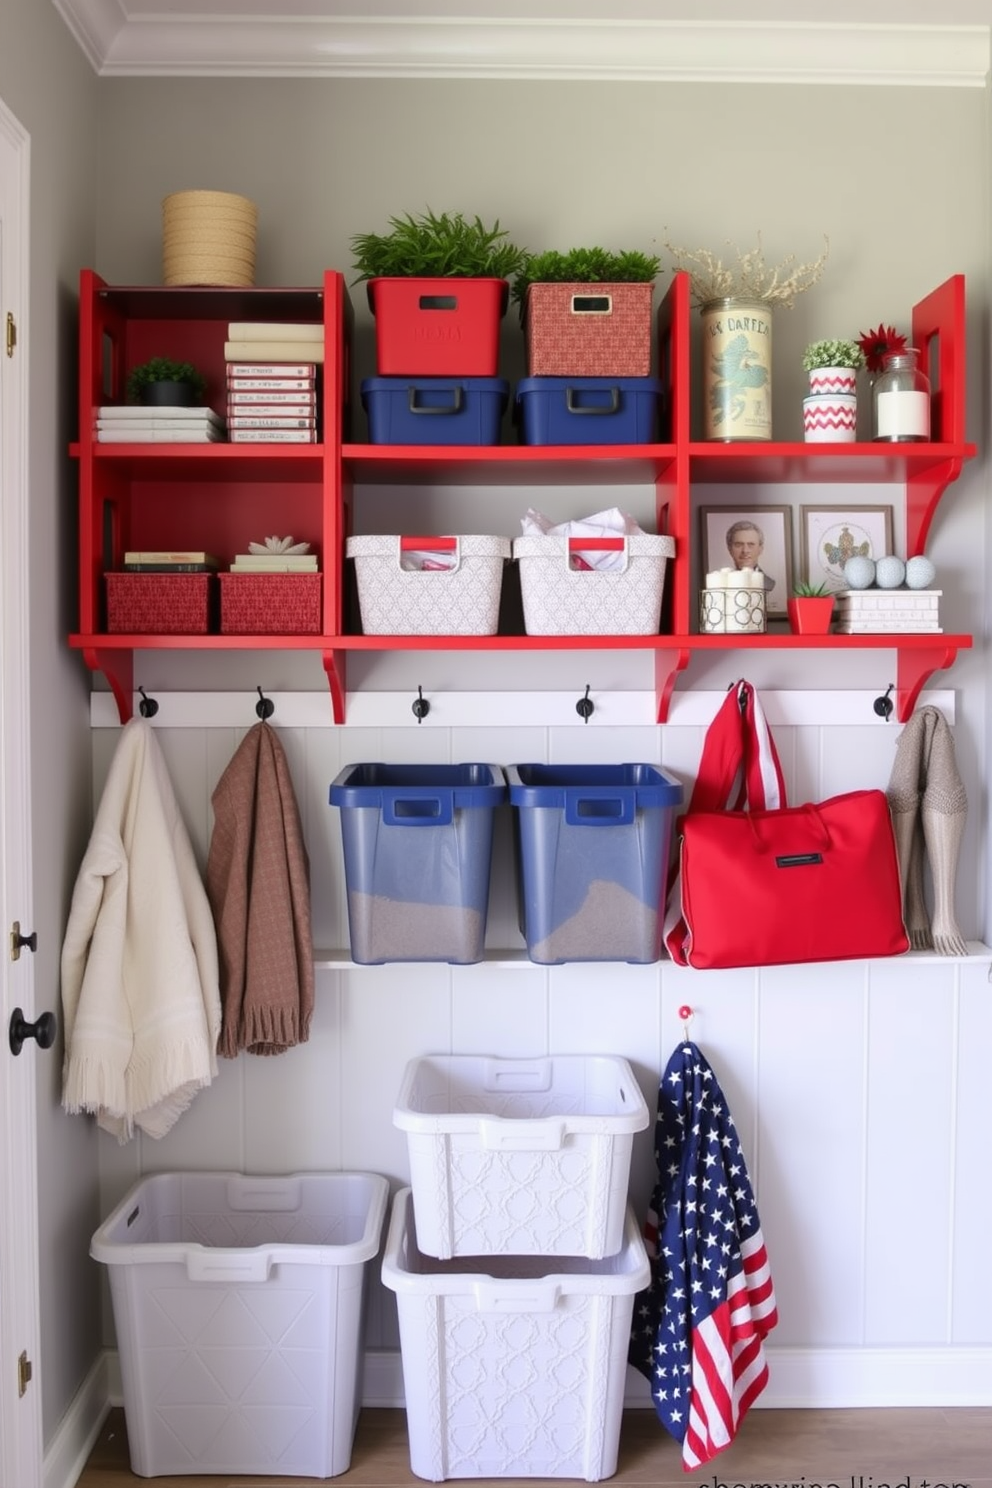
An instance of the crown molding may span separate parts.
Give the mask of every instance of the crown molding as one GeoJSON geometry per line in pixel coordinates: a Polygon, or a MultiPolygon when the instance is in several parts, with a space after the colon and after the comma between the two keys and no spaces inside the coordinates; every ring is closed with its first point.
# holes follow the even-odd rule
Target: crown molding
{"type": "Polygon", "coordinates": [[[990,68],[990,27],[982,26],[589,20],[418,17],[227,17],[217,14],[128,16],[123,0],[52,0],[99,76],[264,76],[600,80],[985,87],[990,68]]]}

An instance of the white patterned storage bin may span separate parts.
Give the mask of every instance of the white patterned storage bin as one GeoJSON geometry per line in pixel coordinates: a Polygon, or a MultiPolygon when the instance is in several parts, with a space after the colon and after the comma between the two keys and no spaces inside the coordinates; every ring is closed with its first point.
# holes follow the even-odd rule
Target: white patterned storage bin
{"type": "Polygon", "coordinates": [[[220,1474],[331,1477],[348,1470],[361,1398],[364,1300],[369,1263],[379,1250],[389,1189],[385,1177],[354,1171],[251,1178],[233,1172],[162,1173],[139,1181],[93,1236],[90,1255],[108,1266],[132,1471],[139,1476],[220,1474]]]}
{"type": "Polygon", "coordinates": [[[439,1258],[488,1255],[609,1256],[622,1248],[633,1135],[649,1126],[649,1110],[627,1060],[609,1056],[560,1056],[532,1059],[437,1055],[409,1061],[394,1111],[394,1125],[406,1131],[420,1251],[439,1258]]]}
{"type": "Polygon", "coordinates": [[[484,535],[410,539],[399,536],[360,536],[347,539],[346,556],[354,560],[363,631],[367,634],[419,635],[488,635],[497,633],[503,569],[511,553],[510,539],[484,535]],[[419,555],[426,553],[428,562],[446,566],[414,567],[419,555]]]}
{"type": "Polygon", "coordinates": [[[557,536],[527,536],[513,540],[513,557],[518,562],[526,633],[534,635],[631,635],[658,634],[667,560],[674,557],[674,540],[669,536],[642,534],[591,543],[589,539],[557,536]],[[584,549],[590,551],[608,541],[618,546],[620,566],[607,570],[573,565],[584,549]]]}
{"type": "Polygon", "coordinates": [[[649,1284],[649,1263],[634,1215],[626,1208],[621,1249],[611,1259],[477,1258],[470,1264],[426,1258],[417,1243],[411,1190],[403,1188],[394,1200],[382,1268],[382,1283],[396,1293],[411,1466],[416,1476],[435,1481],[451,1478],[570,1478],[596,1482],[616,1472],[634,1295],[649,1284]]]}

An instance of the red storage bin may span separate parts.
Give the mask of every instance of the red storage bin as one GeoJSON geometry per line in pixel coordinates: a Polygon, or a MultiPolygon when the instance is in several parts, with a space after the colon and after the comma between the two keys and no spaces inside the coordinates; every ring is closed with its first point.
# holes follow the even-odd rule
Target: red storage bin
{"type": "Polygon", "coordinates": [[[267,634],[301,635],[319,633],[321,629],[321,573],[229,573],[218,574],[221,595],[220,612],[220,629],[222,634],[258,635],[267,634]]]}
{"type": "Polygon", "coordinates": [[[215,606],[214,574],[206,573],[169,574],[128,572],[106,574],[107,630],[112,633],[141,634],[206,634],[211,630],[215,606]]]}
{"type": "Polygon", "coordinates": [[[379,376],[494,376],[498,370],[500,321],[507,311],[509,282],[499,278],[404,278],[382,277],[370,279],[366,289],[375,321],[377,368],[379,376]]]}

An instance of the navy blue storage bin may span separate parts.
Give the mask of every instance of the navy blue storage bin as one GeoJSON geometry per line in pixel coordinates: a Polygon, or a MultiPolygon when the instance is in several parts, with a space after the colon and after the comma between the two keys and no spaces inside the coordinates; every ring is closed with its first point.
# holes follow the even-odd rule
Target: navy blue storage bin
{"type": "Polygon", "coordinates": [[[517,384],[516,407],[523,443],[534,445],[581,445],[653,443],[658,439],[663,383],[654,378],[628,378],[554,377],[526,377],[517,384]]]}
{"type": "Polygon", "coordinates": [[[481,961],[484,951],[495,808],[506,801],[505,779],[500,767],[473,763],[453,765],[393,765],[366,763],[347,766],[330,785],[329,803],[340,808],[352,956],[361,965],[397,961],[441,961],[460,964],[481,961]]]}
{"type": "Polygon", "coordinates": [[[420,378],[374,377],[363,380],[361,387],[362,402],[368,417],[370,443],[412,445],[490,445],[499,443],[501,419],[509,401],[509,383],[499,378],[420,378]]]}
{"type": "Polygon", "coordinates": [[[627,763],[618,765],[555,765],[525,764],[507,767],[506,774],[514,816],[521,922],[530,960],[543,964],[582,961],[654,962],[660,958],[673,819],[682,800],[682,785],[662,769],[648,764],[627,763]]]}

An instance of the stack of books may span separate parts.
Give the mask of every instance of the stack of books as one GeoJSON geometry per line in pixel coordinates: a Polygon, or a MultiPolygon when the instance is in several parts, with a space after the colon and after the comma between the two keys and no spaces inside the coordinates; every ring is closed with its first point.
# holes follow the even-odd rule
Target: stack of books
{"type": "Polygon", "coordinates": [[[272,322],[258,323],[229,323],[225,350],[228,397],[228,426],[232,442],[318,442],[317,372],[324,359],[324,334],[322,325],[272,322]]]}
{"type": "Polygon", "coordinates": [[[243,554],[236,554],[230,566],[230,573],[277,573],[318,572],[317,556],[311,553],[295,554],[273,552],[264,554],[247,553],[243,554]]]}
{"type": "Polygon", "coordinates": [[[143,443],[148,442],[207,443],[223,441],[225,437],[225,420],[210,407],[193,407],[114,405],[97,408],[97,442],[143,443]]]}
{"type": "Polygon", "coordinates": [[[870,589],[840,591],[835,598],[835,634],[894,634],[941,633],[942,628],[939,622],[939,601],[943,592],[938,590],[911,590],[903,588],[884,590],[870,589]]]}
{"type": "Polygon", "coordinates": [[[220,565],[217,557],[205,551],[187,550],[144,551],[140,550],[129,550],[124,553],[123,568],[124,572],[177,574],[184,573],[209,573],[218,570],[220,565]]]}

